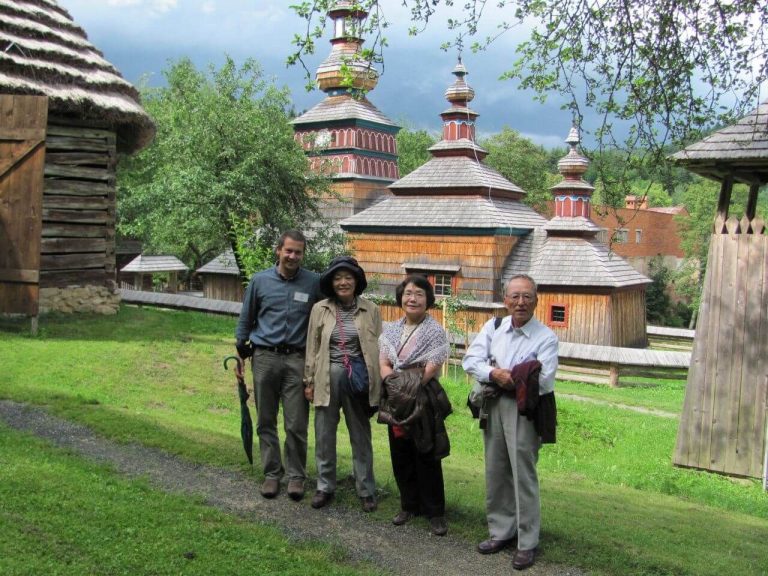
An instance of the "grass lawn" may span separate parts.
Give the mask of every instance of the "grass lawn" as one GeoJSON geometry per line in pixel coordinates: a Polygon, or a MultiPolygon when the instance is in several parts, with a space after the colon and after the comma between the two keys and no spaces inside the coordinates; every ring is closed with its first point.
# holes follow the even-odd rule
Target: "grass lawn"
{"type": "Polygon", "coordinates": [[[641,385],[636,384],[617,388],[611,388],[606,385],[566,381],[558,382],[558,392],[577,395],[610,402],[659,410],[666,412],[681,413],[686,383],[680,380],[659,380],[653,381],[648,379],[641,385]]]}
{"type": "Polygon", "coordinates": [[[42,441],[0,426],[0,484],[0,574],[7,576],[49,574],[78,576],[96,574],[124,575],[145,574],[227,575],[232,574],[345,576],[379,573],[362,566],[343,563],[343,551],[319,544],[286,546],[285,536],[278,530],[243,520],[217,511],[194,500],[153,490],[143,482],[126,480],[104,468],[52,448],[42,441]]]}
{"type": "MultiPolygon", "coordinates": [[[[559,399],[558,444],[542,448],[539,468],[542,487],[543,525],[542,549],[544,559],[585,567],[597,574],[679,575],[768,574],[768,498],[757,481],[734,481],[717,475],[674,468],[671,461],[678,421],[611,407],[572,401],[559,399]]],[[[42,319],[38,337],[27,336],[21,325],[7,322],[0,332],[0,397],[45,405],[56,414],[88,425],[102,434],[120,441],[138,441],[198,461],[249,472],[239,441],[239,413],[233,373],[222,370],[222,358],[231,353],[235,319],[124,306],[116,317],[51,315],[42,319]]],[[[485,536],[482,436],[464,405],[468,388],[462,375],[444,380],[456,411],[447,421],[452,445],[452,455],[444,461],[450,530],[466,537],[471,544],[485,536]]],[[[683,388],[673,384],[616,390],[571,383],[558,383],[558,391],[677,412],[682,404],[683,388]]],[[[398,497],[389,461],[385,427],[374,424],[375,469],[382,502],[373,519],[386,522],[398,509],[398,497]]],[[[343,424],[339,432],[339,478],[351,474],[350,447],[343,424]]],[[[337,493],[339,503],[358,506],[351,488],[337,493]]],[[[313,438],[310,432],[310,473],[314,473],[313,438]]]]}

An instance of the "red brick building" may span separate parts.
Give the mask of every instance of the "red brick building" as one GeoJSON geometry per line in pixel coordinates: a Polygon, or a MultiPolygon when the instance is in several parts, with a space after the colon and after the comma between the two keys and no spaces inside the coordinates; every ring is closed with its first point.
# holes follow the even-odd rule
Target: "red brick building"
{"type": "Polygon", "coordinates": [[[610,245],[611,250],[626,259],[635,269],[644,274],[648,274],[649,261],[656,256],[661,256],[666,267],[676,271],[684,258],[678,221],[678,216],[688,216],[687,210],[682,206],[663,208],[647,208],[646,202],[638,203],[634,196],[627,196],[625,208],[614,209],[602,206],[593,207],[591,219],[604,230],[598,237],[610,245]]]}

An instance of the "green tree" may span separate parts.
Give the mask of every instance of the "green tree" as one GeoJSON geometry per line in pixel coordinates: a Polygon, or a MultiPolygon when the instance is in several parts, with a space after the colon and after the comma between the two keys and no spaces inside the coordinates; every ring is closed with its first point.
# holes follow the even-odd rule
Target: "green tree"
{"type": "Polygon", "coordinates": [[[401,178],[427,162],[432,156],[427,150],[437,142],[437,138],[425,130],[415,130],[406,125],[397,134],[398,163],[399,173],[401,178]]]}
{"type": "Polygon", "coordinates": [[[327,191],[327,180],[311,171],[303,151],[295,141],[287,116],[288,94],[264,79],[259,65],[251,59],[239,67],[229,57],[218,71],[212,65],[205,71],[197,70],[191,61],[185,58],[173,63],[163,72],[168,86],[143,89],[143,104],[158,125],[155,143],[139,154],[121,161],[118,173],[118,231],[142,239],[148,250],[178,254],[196,267],[228,245],[234,249],[240,270],[244,270],[236,229],[237,221],[256,221],[262,233],[259,238],[270,251],[279,232],[287,227],[304,227],[319,217],[314,196],[327,191]]]}
{"type": "Polygon", "coordinates": [[[499,172],[506,178],[520,187],[528,193],[524,201],[540,212],[546,212],[546,204],[551,198],[550,187],[562,178],[549,172],[549,155],[543,147],[535,144],[530,140],[522,136],[516,131],[505,126],[502,131],[482,141],[480,145],[488,151],[485,163],[499,172]]]}
{"type": "Polygon", "coordinates": [[[652,258],[649,264],[649,276],[652,282],[646,289],[646,316],[648,323],[658,325],[666,325],[670,312],[671,301],[667,291],[667,287],[671,279],[671,271],[665,266],[661,257],[657,256],[652,258]]]}

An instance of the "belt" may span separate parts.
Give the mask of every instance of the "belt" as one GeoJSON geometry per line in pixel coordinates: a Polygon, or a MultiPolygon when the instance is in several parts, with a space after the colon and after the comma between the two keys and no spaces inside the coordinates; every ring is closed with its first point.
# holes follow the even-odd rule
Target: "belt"
{"type": "Polygon", "coordinates": [[[287,355],[291,354],[298,353],[304,354],[306,348],[291,346],[283,344],[275,346],[254,345],[254,348],[268,351],[279,354],[287,355]]]}

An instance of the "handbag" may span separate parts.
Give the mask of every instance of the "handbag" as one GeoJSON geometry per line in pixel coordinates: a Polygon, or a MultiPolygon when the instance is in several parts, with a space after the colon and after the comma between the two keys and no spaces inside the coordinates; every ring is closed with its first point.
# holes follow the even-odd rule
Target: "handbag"
{"type": "MultiPolygon", "coordinates": [[[[466,404],[470,411],[474,419],[481,418],[481,414],[483,411],[484,400],[483,389],[484,384],[476,380],[475,379],[473,386],[468,395],[466,404]]],[[[502,317],[494,317],[494,331],[498,329],[503,319],[502,317]]]]}
{"type": "Polygon", "coordinates": [[[343,355],[343,363],[347,374],[345,392],[351,397],[368,398],[369,388],[369,376],[367,367],[364,358],[360,356],[352,357],[349,356],[346,349],[346,337],[343,322],[337,307],[336,314],[337,325],[339,329],[340,341],[340,345],[343,355]]]}
{"type": "Polygon", "coordinates": [[[359,396],[367,398],[369,390],[369,376],[367,367],[363,358],[358,356],[349,358],[352,373],[348,373],[348,386],[347,393],[351,396],[359,396]]]}

